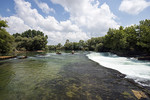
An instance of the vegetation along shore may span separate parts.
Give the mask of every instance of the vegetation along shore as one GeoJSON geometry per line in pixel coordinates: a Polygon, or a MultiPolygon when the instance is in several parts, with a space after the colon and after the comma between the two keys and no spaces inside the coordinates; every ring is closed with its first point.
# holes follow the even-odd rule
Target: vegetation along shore
{"type": "Polygon", "coordinates": [[[81,40],[78,42],[70,42],[68,38],[63,46],[62,43],[57,44],[59,45],[47,45],[47,42],[48,36],[46,35],[42,32],[34,30],[28,30],[22,33],[18,33],[11,35],[7,32],[5,28],[8,27],[7,24],[7,22],[3,20],[0,21],[0,32],[1,36],[0,38],[1,42],[0,49],[0,54],[3,55],[9,54],[13,55],[13,52],[17,50],[18,51],[25,51],[50,50],[57,50],[55,51],[64,50],[82,50],[91,51],[106,52],[110,52],[118,54],[120,56],[124,56],[139,57],[139,59],[144,59],[149,60],[150,52],[150,20],[146,19],[147,20],[142,20],[139,25],[134,25],[127,27],[123,28],[125,27],[120,26],[119,29],[112,29],[110,28],[105,36],[101,37],[94,37],[86,41],[82,40],[81,40]]]}

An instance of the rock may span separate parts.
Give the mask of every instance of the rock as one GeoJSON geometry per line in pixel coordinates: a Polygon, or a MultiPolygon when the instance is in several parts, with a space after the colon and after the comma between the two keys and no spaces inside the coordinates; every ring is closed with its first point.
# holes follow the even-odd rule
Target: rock
{"type": "Polygon", "coordinates": [[[149,98],[145,95],[145,93],[141,91],[132,90],[133,94],[139,99],[145,98],[149,98]]]}
{"type": "Polygon", "coordinates": [[[72,52],[73,55],[75,53],[73,49],[72,52]]]}
{"type": "Polygon", "coordinates": [[[56,52],[56,54],[61,54],[61,52],[56,52]]]}
{"type": "Polygon", "coordinates": [[[19,56],[18,59],[23,59],[27,58],[27,56],[19,56]]]}

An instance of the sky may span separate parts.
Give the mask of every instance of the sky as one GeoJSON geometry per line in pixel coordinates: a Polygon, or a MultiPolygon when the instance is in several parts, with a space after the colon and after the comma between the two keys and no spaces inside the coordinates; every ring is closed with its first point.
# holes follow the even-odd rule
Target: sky
{"type": "Polygon", "coordinates": [[[106,35],[109,28],[117,28],[120,26],[126,27],[131,25],[138,24],[140,20],[150,19],[150,0],[1,0],[0,7],[0,18],[1,20],[5,20],[8,22],[9,28],[7,28],[7,31],[11,34],[17,33],[21,33],[29,29],[32,29],[39,30],[45,33],[45,35],[48,35],[48,44],[56,44],[60,43],[64,44],[66,40],[67,39],[68,39],[73,42],[77,42],[80,40],[86,40],[91,38],[92,37],[97,37],[106,35]]]}

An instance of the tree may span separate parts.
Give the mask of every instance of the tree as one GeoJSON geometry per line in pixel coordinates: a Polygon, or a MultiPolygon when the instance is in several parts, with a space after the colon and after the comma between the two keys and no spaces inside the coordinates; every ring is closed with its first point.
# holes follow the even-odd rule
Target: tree
{"type": "Polygon", "coordinates": [[[81,50],[85,50],[86,44],[84,40],[80,40],[79,43],[79,49],[81,50]]]}
{"type": "Polygon", "coordinates": [[[8,27],[7,22],[8,21],[0,20],[0,31],[3,27],[4,28],[8,27]]]}
{"type": "Polygon", "coordinates": [[[137,39],[138,35],[138,32],[136,31],[137,27],[135,24],[134,26],[126,27],[124,30],[127,35],[127,39],[126,37],[127,41],[127,46],[126,50],[131,51],[129,52],[134,52],[138,50],[138,48],[137,44],[138,38],[137,39]]]}
{"type": "Polygon", "coordinates": [[[59,44],[56,46],[57,51],[58,50],[62,49],[62,47],[61,43],[57,43],[59,44]]]}
{"type": "Polygon", "coordinates": [[[24,49],[29,51],[42,50],[46,49],[48,47],[46,46],[48,37],[47,35],[45,36],[44,37],[44,33],[39,31],[33,30],[28,30],[26,31],[21,34],[17,33],[12,35],[15,37],[15,41],[17,45],[17,47],[16,45],[17,50],[21,50],[21,49],[25,50],[24,49]]]}
{"type": "Polygon", "coordinates": [[[79,43],[75,42],[73,42],[72,45],[72,50],[80,50],[79,43]]]}
{"type": "Polygon", "coordinates": [[[139,34],[138,38],[139,36],[138,40],[139,40],[137,43],[137,45],[141,47],[143,52],[144,52],[148,53],[146,52],[150,53],[150,20],[146,20],[148,19],[141,21],[140,20],[139,30],[139,34]]]}
{"type": "Polygon", "coordinates": [[[65,44],[69,43],[69,42],[68,38],[65,43],[65,44]]]}
{"type": "Polygon", "coordinates": [[[94,50],[99,51],[103,51],[104,50],[104,46],[103,43],[98,43],[100,44],[96,44],[96,49],[94,50]]]}
{"type": "Polygon", "coordinates": [[[3,20],[0,20],[0,53],[6,53],[10,52],[10,51],[12,48],[13,38],[5,29],[7,26],[8,28],[7,22],[3,20]]]}
{"type": "Polygon", "coordinates": [[[48,49],[51,50],[56,50],[57,46],[56,48],[56,45],[48,45],[48,49]]]}
{"type": "Polygon", "coordinates": [[[64,45],[64,49],[67,50],[73,50],[73,46],[72,42],[68,42],[70,41],[67,39],[64,45]]]}

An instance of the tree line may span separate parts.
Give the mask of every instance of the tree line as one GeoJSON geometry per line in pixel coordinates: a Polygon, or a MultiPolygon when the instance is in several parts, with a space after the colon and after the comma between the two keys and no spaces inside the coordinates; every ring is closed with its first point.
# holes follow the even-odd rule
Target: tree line
{"type": "Polygon", "coordinates": [[[109,29],[106,35],[102,37],[94,37],[90,39],[86,40],[88,41],[81,40],[78,42],[71,42],[68,40],[67,39],[64,45],[61,45],[61,43],[57,44],[59,45],[50,45],[48,46],[49,50],[85,50],[92,51],[107,52],[111,52],[119,54],[137,55],[138,54],[150,54],[150,20],[146,19],[139,22],[139,25],[134,25],[127,27],[120,26],[119,29],[117,29],[109,28],[109,29]]]}
{"type": "Polygon", "coordinates": [[[47,42],[48,36],[46,35],[42,32],[34,30],[28,30],[22,33],[18,33],[11,35],[7,32],[5,28],[8,27],[7,22],[3,20],[0,20],[0,54],[9,53],[7,52],[12,52],[15,50],[25,50],[29,51],[44,50],[48,49],[51,50],[85,50],[90,51],[109,52],[119,53],[126,54],[130,54],[128,55],[134,54],[132,55],[141,54],[150,54],[150,20],[146,19],[139,22],[139,25],[134,25],[127,27],[120,26],[118,29],[109,28],[109,29],[106,35],[102,37],[94,37],[85,41],[83,40],[78,41],[80,42],[70,42],[68,38],[63,46],[61,43],[60,43],[56,45],[48,45],[47,47],[47,42]]]}
{"type": "Polygon", "coordinates": [[[4,54],[11,53],[15,52],[16,50],[21,51],[31,51],[42,50],[46,50],[47,48],[47,42],[48,36],[43,33],[44,32],[34,30],[30,30],[30,29],[22,33],[18,33],[11,35],[7,32],[5,28],[8,27],[7,22],[8,21],[0,20],[0,54],[4,54]]]}

